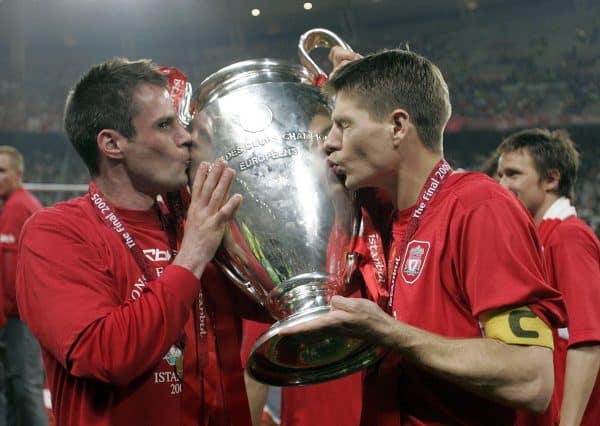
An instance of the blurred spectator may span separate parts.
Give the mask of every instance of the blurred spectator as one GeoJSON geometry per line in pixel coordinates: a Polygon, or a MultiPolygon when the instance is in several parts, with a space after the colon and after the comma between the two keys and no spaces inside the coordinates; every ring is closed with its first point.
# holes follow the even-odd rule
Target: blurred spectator
{"type": "MultiPolygon", "coordinates": [[[[15,148],[8,146],[0,146],[0,197],[3,203],[0,219],[0,273],[4,302],[4,311],[7,321],[0,333],[0,339],[3,349],[0,359],[6,379],[1,387],[7,404],[6,411],[0,414],[6,416],[8,426],[16,425],[41,426],[49,424],[43,398],[44,372],[39,344],[24,323],[20,320],[15,295],[15,289],[17,250],[21,228],[27,219],[41,206],[38,200],[22,187],[23,159],[21,155],[15,148]]],[[[2,417],[0,424],[5,424],[2,417]]]]}

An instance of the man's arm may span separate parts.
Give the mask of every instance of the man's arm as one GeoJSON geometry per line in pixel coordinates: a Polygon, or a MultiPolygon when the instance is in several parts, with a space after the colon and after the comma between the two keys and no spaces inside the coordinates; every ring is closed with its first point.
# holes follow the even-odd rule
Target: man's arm
{"type": "Polygon", "coordinates": [[[167,267],[161,277],[146,286],[142,297],[124,302],[115,285],[115,280],[124,278],[112,276],[119,273],[106,262],[105,245],[89,238],[89,234],[69,223],[70,217],[54,218],[55,212],[40,215],[26,226],[20,248],[21,257],[18,265],[17,286],[18,300],[22,316],[42,345],[74,376],[92,378],[105,382],[120,385],[127,384],[152,368],[178,339],[189,316],[192,303],[196,300],[200,286],[199,277],[218,246],[224,224],[234,213],[239,200],[232,202],[227,194],[233,175],[230,169],[228,179],[221,180],[225,165],[217,166],[209,173],[205,164],[197,187],[198,199],[194,205],[191,223],[186,232],[198,232],[195,241],[188,237],[187,249],[181,248],[182,261],[167,267]],[[195,257],[190,252],[201,246],[195,257]]]}
{"type": "Polygon", "coordinates": [[[547,406],[551,397],[553,386],[553,374],[552,351],[548,348],[536,346],[527,346],[507,344],[491,338],[454,339],[437,335],[395,320],[384,312],[374,303],[365,299],[346,298],[334,296],[331,302],[333,310],[317,319],[298,326],[286,332],[290,334],[321,329],[364,338],[398,353],[414,364],[452,382],[469,391],[504,404],[541,413],[547,406]]]}
{"type": "Polygon", "coordinates": [[[551,261],[551,271],[554,281],[564,296],[569,316],[569,345],[566,355],[564,377],[564,390],[561,405],[560,425],[564,426],[569,425],[580,425],[588,404],[600,404],[600,401],[590,400],[600,367],[600,317],[597,312],[600,301],[600,271],[598,263],[598,246],[594,236],[583,224],[576,222],[566,222],[557,227],[545,247],[545,253],[551,261]]]}
{"type": "Polygon", "coordinates": [[[564,392],[561,409],[560,420],[560,426],[580,425],[581,421],[600,370],[600,344],[584,345],[569,348],[567,353],[564,392]]]}

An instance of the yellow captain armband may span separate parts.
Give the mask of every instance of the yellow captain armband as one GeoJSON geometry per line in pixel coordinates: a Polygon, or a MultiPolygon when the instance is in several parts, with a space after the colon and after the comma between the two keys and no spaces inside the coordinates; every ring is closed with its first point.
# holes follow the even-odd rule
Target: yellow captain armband
{"type": "Polygon", "coordinates": [[[530,309],[526,307],[516,307],[501,311],[484,314],[481,318],[486,337],[494,338],[509,344],[530,345],[547,347],[554,350],[552,333],[551,328],[543,321],[530,309]]]}

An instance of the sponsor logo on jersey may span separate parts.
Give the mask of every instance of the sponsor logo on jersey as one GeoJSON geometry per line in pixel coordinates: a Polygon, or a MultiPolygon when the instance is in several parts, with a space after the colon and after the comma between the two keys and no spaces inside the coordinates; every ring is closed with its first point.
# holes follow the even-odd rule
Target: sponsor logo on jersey
{"type": "Polygon", "coordinates": [[[425,265],[430,247],[430,242],[414,240],[408,244],[402,265],[401,272],[402,270],[402,276],[405,282],[409,284],[414,284],[421,274],[425,265]]]}
{"type": "Polygon", "coordinates": [[[14,235],[10,234],[0,234],[0,243],[5,244],[12,244],[16,242],[16,239],[14,235]]]}
{"type": "Polygon", "coordinates": [[[170,260],[171,258],[171,252],[168,250],[161,250],[157,248],[150,248],[152,249],[147,249],[143,250],[144,255],[151,261],[156,262],[165,262],[170,260]]]}

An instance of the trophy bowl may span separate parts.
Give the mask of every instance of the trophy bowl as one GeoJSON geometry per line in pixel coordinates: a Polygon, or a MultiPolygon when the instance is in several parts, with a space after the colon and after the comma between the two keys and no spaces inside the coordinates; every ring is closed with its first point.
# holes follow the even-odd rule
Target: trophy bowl
{"type": "MultiPolygon", "coordinates": [[[[303,65],[267,58],[239,62],[221,69],[203,81],[192,97],[192,107],[195,112],[192,127],[201,128],[214,157],[223,157],[237,173],[232,190],[243,194],[244,199],[216,257],[216,262],[231,280],[258,303],[264,306],[276,322],[254,343],[247,365],[247,372],[258,381],[277,386],[305,385],[334,379],[357,371],[377,361],[382,354],[381,349],[363,340],[326,333],[307,333],[281,336],[281,331],[322,315],[330,310],[329,299],[335,294],[349,296],[358,289],[350,283],[356,260],[352,249],[360,227],[360,215],[351,195],[327,167],[322,145],[330,126],[331,102],[314,83],[324,78],[322,71],[305,60],[303,65]]],[[[300,52],[319,46],[329,47],[344,42],[326,30],[312,30],[301,37],[300,52]]]]}

